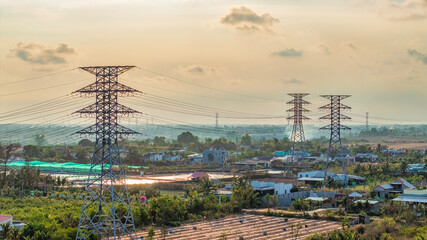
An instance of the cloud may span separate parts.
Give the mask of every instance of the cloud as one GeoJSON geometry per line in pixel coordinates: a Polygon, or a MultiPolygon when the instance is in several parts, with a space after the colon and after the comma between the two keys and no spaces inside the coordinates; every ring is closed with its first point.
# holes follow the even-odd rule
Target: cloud
{"type": "Polygon", "coordinates": [[[299,85],[304,83],[302,81],[295,78],[290,78],[292,79],[281,79],[281,82],[285,84],[290,84],[299,85]]]}
{"type": "Polygon", "coordinates": [[[418,60],[422,61],[425,64],[427,64],[427,54],[425,54],[421,53],[414,49],[409,49],[408,52],[409,55],[417,59],[418,60]]]}
{"type": "Polygon", "coordinates": [[[328,46],[324,44],[319,44],[315,47],[317,47],[317,51],[326,55],[331,55],[331,54],[330,50],[328,46]]]}
{"type": "Polygon", "coordinates": [[[287,48],[287,49],[275,52],[272,53],[273,56],[286,57],[300,57],[304,54],[303,53],[302,51],[298,51],[293,48],[287,48]]]}
{"type": "Polygon", "coordinates": [[[184,67],[180,67],[176,70],[182,74],[193,77],[205,77],[210,76],[217,73],[217,72],[214,68],[207,66],[196,64],[194,65],[189,65],[184,67]]]}
{"type": "Polygon", "coordinates": [[[42,65],[53,64],[62,64],[67,62],[66,57],[73,54],[76,54],[75,50],[64,43],[58,44],[58,47],[54,48],[55,47],[49,47],[42,44],[34,43],[18,43],[14,48],[10,49],[11,56],[17,57],[22,60],[29,63],[42,65]]]}
{"type": "Polygon", "coordinates": [[[354,44],[350,42],[344,42],[340,45],[342,46],[353,50],[358,50],[358,47],[354,44]]]}
{"type": "Polygon", "coordinates": [[[271,15],[267,13],[259,15],[247,7],[242,6],[240,7],[235,7],[230,9],[230,12],[221,19],[221,23],[224,24],[234,26],[236,30],[247,31],[263,31],[272,32],[271,28],[274,23],[280,22],[277,18],[272,17],[271,15]]]}
{"type": "Polygon", "coordinates": [[[427,0],[377,0],[372,2],[374,4],[375,10],[379,15],[389,19],[393,21],[403,21],[418,20],[422,20],[427,18],[427,0]]]}

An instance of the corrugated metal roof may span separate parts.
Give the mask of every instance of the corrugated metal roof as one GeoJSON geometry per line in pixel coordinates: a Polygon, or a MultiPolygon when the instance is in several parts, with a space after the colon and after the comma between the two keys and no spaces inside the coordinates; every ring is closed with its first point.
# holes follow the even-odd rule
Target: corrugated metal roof
{"type": "Polygon", "coordinates": [[[427,196],[423,196],[408,194],[401,194],[401,195],[394,199],[392,200],[395,201],[406,202],[423,203],[427,203],[427,196]]]}
{"type": "Polygon", "coordinates": [[[354,192],[350,194],[349,193],[349,197],[362,197],[363,195],[359,193],[355,192],[354,192]]]}
{"type": "Polygon", "coordinates": [[[388,184],[381,184],[383,185],[378,185],[378,186],[383,188],[384,189],[394,189],[392,185],[388,184]]]}
{"type": "Polygon", "coordinates": [[[359,203],[357,202],[365,203],[366,201],[370,204],[373,205],[379,203],[379,201],[371,200],[357,200],[353,202],[355,203],[359,203]]]}
{"type": "Polygon", "coordinates": [[[406,186],[408,188],[410,188],[415,189],[416,187],[404,179],[399,179],[395,181],[390,184],[402,184],[406,186]]]}

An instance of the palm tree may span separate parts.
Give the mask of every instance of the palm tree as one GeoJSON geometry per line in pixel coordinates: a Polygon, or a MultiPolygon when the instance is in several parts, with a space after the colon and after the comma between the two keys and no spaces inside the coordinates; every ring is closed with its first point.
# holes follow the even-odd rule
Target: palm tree
{"type": "Polygon", "coordinates": [[[201,192],[206,195],[210,195],[209,194],[216,191],[216,187],[214,183],[209,179],[207,178],[203,178],[199,185],[200,189],[201,187],[201,192]]]}
{"type": "Polygon", "coordinates": [[[407,172],[408,163],[407,162],[405,158],[400,165],[400,169],[402,176],[405,176],[407,172]]]}
{"type": "Polygon", "coordinates": [[[20,230],[16,227],[12,227],[10,230],[9,234],[8,235],[8,239],[11,240],[19,240],[21,236],[20,230]]]}
{"type": "Polygon", "coordinates": [[[11,226],[9,222],[8,223],[2,224],[1,227],[2,230],[0,232],[0,239],[7,239],[8,236],[10,231],[11,231],[11,226]]]}

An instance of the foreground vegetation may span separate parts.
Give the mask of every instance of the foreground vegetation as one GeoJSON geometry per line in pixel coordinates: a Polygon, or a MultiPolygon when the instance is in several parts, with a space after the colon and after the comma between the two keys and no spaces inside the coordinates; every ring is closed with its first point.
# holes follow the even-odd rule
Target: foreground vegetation
{"type": "MultiPolygon", "coordinates": [[[[232,195],[230,199],[225,196],[217,196],[212,194],[215,190],[215,186],[210,180],[203,181],[192,189],[187,189],[184,198],[174,195],[162,195],[158,190],[151,188],[145,188],[144,193],[150,200],[146,203],[139,203],[137,194],[132,195],[132,209],[136,228],[141,230],[145,227],[154,225],[163,226],[177,226],[184,222],[199,221],[207,219],[218,218],[234,213],[238,213],[244,208],[257,207],[260,203],[247,179],[240,178],[233,181],[232,195]]],[[[0,213],[13,215],[14,220],[24,221],[27,225],[20,231],[4,225],[0,239],[35,239],[39,240],[58,239],[75,239],[82,204],[82,200],[77,198],[76,194],[81,193],[82,189],[70,188],[60,190],[63,194],[50,195],[45,197],[41,196],[15,196],[4,194],[0,199],[0,213]]],[[[132,189],[133,193],[138,189],[132,189]]]]}

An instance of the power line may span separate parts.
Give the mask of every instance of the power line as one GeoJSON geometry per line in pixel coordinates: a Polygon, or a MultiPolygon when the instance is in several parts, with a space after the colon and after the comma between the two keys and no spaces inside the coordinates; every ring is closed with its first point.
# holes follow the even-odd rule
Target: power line
{"type": "Polygon", "coordinates": [[[264,100],[275,101],[282,101],[278,99],[273,99],[265,98],[257,96],[252,96],[244,94],[238,93],[233,92],[215,88],[206,86],[188,81],[184,80],[165,74],[150,70],[145,68],[137,67],[138,69],[155,74],[161,76],[165,77],[181,82],[191,85],[203,88],[212,90],[229,94],[241,96],[251,98],[255,98],[264,100]]]}
{"type": "Polygon", "coordinates": [[[57,75],[63,73],[75,70],[76,68],[72,69],[69,69],[62,71],[54,73],[44,75],[36,77],[29,78],[21,80],[8,82],[4,83],[0,83],[0,86],[14,84],[18,83],[23,82],[29,81],[37,79],[44,78],[57,75]]]}
{"type": "Polygon", "coordinates": [[[128,80],[124,80],[133,83],[142,85],[142,86],[151,88],[158,89],[170,92],[173,92],[188,96],[193,96],[202,98],[206,99],[210,99],[226,101],[241,102],[271,102],[271,100],[257,100],[259,101],[253,100],[244,100],[236,99],[224,98],[214,97],[206,95],[199,95],[192,93],[189,90],[188,92],[178,91],[174,89],[163,88],[161,87],[157,87],[145,84],[146,83],[141,83],[134,81],[128,80]]]}
{"type": "Polygon", "coordinates": [[[73,84],[76,83],[85,81],[88,79],[84,79],[82,80],[81,80],[69,83],[55,85],[53,86],[41,88],[35,89],[24,91],[0,95],[0,97],[15,95],[26,93],[34,92],[43,90],[50,89],[58,87],[60,87],[73,84]]]}

